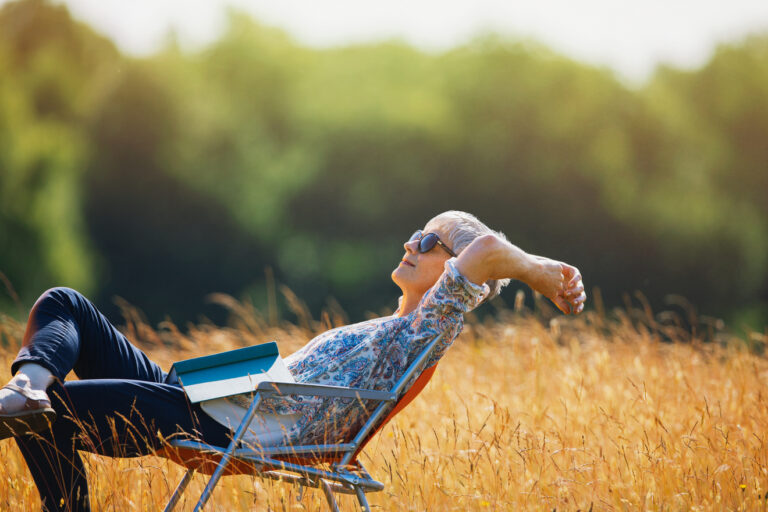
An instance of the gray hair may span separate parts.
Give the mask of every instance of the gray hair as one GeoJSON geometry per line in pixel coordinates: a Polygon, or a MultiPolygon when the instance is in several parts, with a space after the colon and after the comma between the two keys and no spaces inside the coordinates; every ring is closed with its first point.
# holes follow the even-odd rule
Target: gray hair
{"type": "MultiPolygon", "coordinates": [[[[430,220],[427,224],[440,229],[448,237],[447,241],[454,252],[458,255],[475,239],[483,235],[492,234],[506,241],[507,239],[503,233],[491,229],[470,213],[452,210],[441,213],[430,220]]],[[[492,279],[484,283],[490,287],[490,292],[481,302],[486,302],[498,295],[502,288],[510,283],[510,279],[492,279]]]]}

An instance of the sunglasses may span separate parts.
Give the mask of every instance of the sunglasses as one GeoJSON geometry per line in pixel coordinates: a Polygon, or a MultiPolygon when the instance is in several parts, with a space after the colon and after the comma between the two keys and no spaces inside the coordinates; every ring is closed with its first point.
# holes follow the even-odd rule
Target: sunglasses
{"type": "Polygon", "coordinates": [[[420,230],[418,230],[410,237],[409,242],[418,240],[419,242],[418,249],[420,253],[425,253],[433,249],[437,245],[444,249],[447,253],[454,257],[458,256],[443,242],[441,240],[437,234],[429,232],[425,234],[420,230]]]}

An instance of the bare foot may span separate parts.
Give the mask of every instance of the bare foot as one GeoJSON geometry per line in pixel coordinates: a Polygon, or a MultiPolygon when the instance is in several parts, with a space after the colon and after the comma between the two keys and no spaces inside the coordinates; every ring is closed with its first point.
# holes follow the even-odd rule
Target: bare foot
{"type": "Polygon", "coordinates": [[[580,273],[577,268],[562,262],[539,256],[535,256],[538,267],[536,272],[528,279],[527,284],[534,290],[540,293],[549,299],[565,314],[571,313],[576,314],[582,311],[586,297],[580,273]]]}

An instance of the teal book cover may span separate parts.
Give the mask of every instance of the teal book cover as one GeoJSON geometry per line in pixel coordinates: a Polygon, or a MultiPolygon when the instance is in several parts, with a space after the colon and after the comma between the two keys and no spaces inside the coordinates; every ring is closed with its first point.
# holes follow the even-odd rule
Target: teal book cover
{"type": "Polygon", "coordinates": [[[281,358],[275,341],[261,344],[225,352],[190,359],[174,363],[170,372],[175,374],[191,402],[195,403],[250,392],[263,381],[284,382],[295,382],[281,358]]]}

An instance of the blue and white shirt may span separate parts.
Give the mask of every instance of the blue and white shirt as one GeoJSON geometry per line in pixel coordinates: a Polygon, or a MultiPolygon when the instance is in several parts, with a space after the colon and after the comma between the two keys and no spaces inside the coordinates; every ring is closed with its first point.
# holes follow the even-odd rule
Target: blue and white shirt
{"type": "MultiPolygon", "coordinates": [[[[487,285],[479,286],[469,281],[455,268],[455,257],[446,262],[444,271],[436,283],[424,296],[415,310],[404,317],[387,316],[329,330],[317,336],[301,349],[285,358],[287,366],[297,382],[389,391],[430,340],[444,330],[448,333],[435,349],[425,368],[436,364],[462,330],[464,313],[476,307],[488,291],[487,285]]],[[[259,411],[266,414],[290,415],[301,414],[288,433],[289,442],[307,444],[349,441],[359,429],[376,405],[353,399],[332,399],[313,397],[294,396],[269,398],[259,406],[259,411]]]]}

